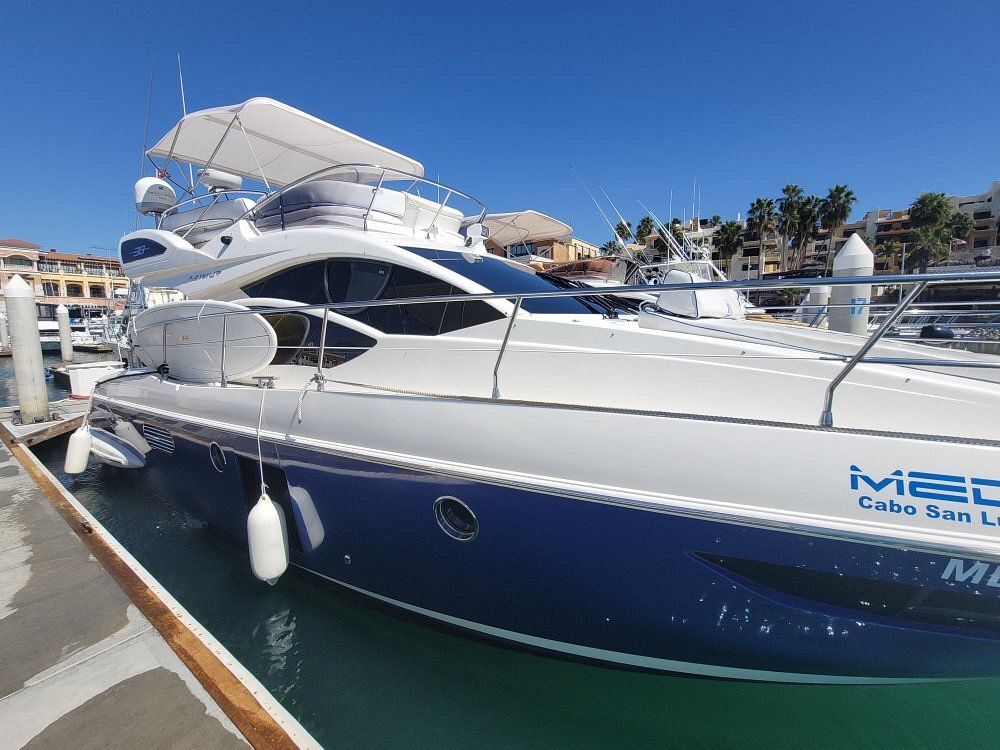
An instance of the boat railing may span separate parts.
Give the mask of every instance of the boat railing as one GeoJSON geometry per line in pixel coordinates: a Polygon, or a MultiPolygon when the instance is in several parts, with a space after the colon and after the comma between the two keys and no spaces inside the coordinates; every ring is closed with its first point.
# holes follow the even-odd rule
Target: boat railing
{"type": "MultiPolygon", "coordinates": [[[[323,168],[285,185],[278,190],[268,194],[240,218],[252,220],[277,203],[279,216],[284,227],[285,211],[283,199],[288,192],[307,183],[322,179],[335,179],[340,181],[371,186],[371,195],[363,215],[363,229],[367,232],[369,217],[375,209],[375,202],[384,184],[398,182],[409,183],[398,192],[414,195],[437,204],[437,209],[428,226],[433,228],[441,214],[453,198],[465,199],[478,207],[479,214],[476,222],[482,222],[488,210],[485,204],[463,192],[437,181],[393,168],[363,163],[352,163],[323,168]],[[435,193],[435,199],[420,194],[420,186],[425,186],[435,193]]],[[[322,204],[317,205],[340,205],[335,203],[322,204]]]]}
{"type": "MultiPolygon", "coordinates": [[[[705,291],[709,289],[730,289],[743,291],[774,290],[820,286],[830,287],[868,285],[904,284],[912,288],[853,354],[824,353],[823,359],[843,362],[843,367],[827,386],[818,422],[820,426],[833,427],[833,398],[839,385],[860,363],[877,364],[966,368],[1000,368],[1000,357],[995,362],[983,360],[869,356],[873,348],[891,331],[894,324],[928,287],[940,285],[953,285],[971,280],[1000,282],[1000,270],[994,273],[894,275],[871,277],[841,277],[783,280],[731,280],[727,281],[603,287],[586,287],[530,292],[493,292],[330,303],[311,303],[204,314],[203,318],[223,317],[221,349],[220,383],[226,385],[225,356],[228,317],[236,315],[331,311],[352,314],[361,309],[393,306],[495,300],[508,300],[513,304],[492,372],[493,383],[492,398],[497,401],[500,397],[499,374],[516,320],[525,300],[564,297],[606,297],[684,291],[705,291]]],[[[322,330],[317,351],[317,378],[322,382],[327,349],[344,349],[326,344],[327,315],[323,314],[322,330]]],[[[163,365],[168,366],[167,322],[163,328],[163,365]]],[[[853,303],[830,307],[859,307],[858,302],[853,303]]]]}
{"type": "Polygon", "coordinates": [[[179,217],[197,213],[198,215],[178,229],[184,228],[182,232],[176,232],[184,239],[204,221],[221,222],[228,222],[217,230],[222,231],[225,226],[234,224],[240,217],[224,217],[210,216],[212,209],[219,205],[238,197],[251,196],[255,204],[261,197],[268,194],[263,190],[240,190],[222,190],[194,196],[173,205],[160,216],[157,223],[157,228],[163,228],[165,219],[169,225],[170,217],[179,217]],[[198,206],[204,203],[199,212],[198,206]],[[182,211],[185,206],[191,207],[182,211]]]}

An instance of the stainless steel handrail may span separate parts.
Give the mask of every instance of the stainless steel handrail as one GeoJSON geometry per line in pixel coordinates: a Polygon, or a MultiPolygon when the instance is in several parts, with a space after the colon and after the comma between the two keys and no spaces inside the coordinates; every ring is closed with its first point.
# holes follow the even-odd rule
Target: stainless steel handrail
{"type": "Polygon", "coordinates": [[[846,377],[875,345],[889,330],[894,322],[926,287],[928,282],[919,282],[902,301],[887,319],[884,325],[874,332],[854,356],[827,387],[824,406],[820,419],[820,425],[826,427],[833,427],[832,404],[835,390],[846,377]]]}
{"type": "Polygon", "coordinates": [[[278,190],[269,194],[236,220],[252,218],[252,214],[268,206],[290,189],[340,171],[356,170],[359,180],[362,172],[371,172],[379,174],[378,183],[379,188],[386,181],[392,181],[397,179],[411,181],[410,186],[403,192],[408,193],[412,188],[421,183],[447,191],[446,201],[454,194],[470,201],[481,208],[477,221],[483,221],[488,210],[485,204],[470,195],[437,181],[390,167],[364,163],[350,163],[323,168],[291,182],[283,186],[278,190]]]}
{"type": "MultiPolygon", "coordinates": [[[[997,367],[991,363],[973,363],[963,360],[890,358],[886,357],[865,357],[888,332],[894,323],[927,287],[933,284],[956,284],[971,278],[982,281],[1000,281],[1000,270],[992,273],[924,274],[865,277],[843,277],[785,280],[748,280],[705,283],[686,283],[605,287],[586,287],[536,292],[501,292],[477,293],[382,300],[364,300],[336,303],[305,303],[287,306],[212,313],[201,316],[205,318],[236,315],[324,310],[321,338],[317,363],[318,374],[321,378],[326,345],[327,313],[360,308],[489,300],[513,300],[513,306],[493,370],[493,399],[499,399],[499,369],[508,345],[515,320],[524,300],[565,297],[611,296],[640,293],[654,294],[667,291],[721,289],[772,289],[823,286],[905,283],[915,286],[851,358],[837,357],[846,364],[827,387],[819,424],[826,427],[833,427],[832,405],[836,389],[858,364],[865,362],[876,364],[919,365],[938,367],[997,367]]],[[[166,323],[163,332],[164,365],[166,363],[166,323]]],[[[225,349],[225,322],[222,342],[225,349]]]]}
{"type": "MultiPolygon", "coordinates": [[[[170,216],[180,215],[180,208],[191,203],[195,203],[211,197],[211,201],[202,209],[200,214],[189,224],[184,233],[179,235],[182,238],[186,238],[199,222],[203,220],[209,210],[219,202],[223,196],[230,196],[235,193],[262,196],[267,196],[265,191],[241,190],[226,190],[195,196],[175,204],[165,211],[159,218],[157,222],[157,228],[161,228],[163,219],[170,216]]],[[[231,226],[239,219],[228,219],[231,226]]]]}

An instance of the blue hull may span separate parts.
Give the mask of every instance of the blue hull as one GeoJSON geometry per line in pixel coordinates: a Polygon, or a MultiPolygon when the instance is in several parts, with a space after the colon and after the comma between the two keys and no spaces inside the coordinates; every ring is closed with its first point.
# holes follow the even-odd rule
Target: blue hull
{"type": "MultiPolygon", "coordinates": [[[[263,444],[269,493],[286,508],[293,563],[340,585],[447,624],[519,644],[632,667],[730,678],[804,682],[853,682],[991,676],[1000,675],[1000,601],[983,576],[946,576],[946,571],[968,571],[975,562],[932,554],[849,540],[671,514],[610,502],[594,502],[352,459],[291,446],[263,444]],[[475,538],[462,542],[446,533],[435,514],[435,501],[442,496],[456,497],[476,515],[475,538]]],[[[246,512],[259,493],[255,440],[211,429],[156,421],[169,434],[173,444],[155,445],[148,461],[162,466],[172,497],[223,533],[246,542],[246,512]]],[[[143,424],[142,415],[121,413],[121,417],[143,424]]]]}

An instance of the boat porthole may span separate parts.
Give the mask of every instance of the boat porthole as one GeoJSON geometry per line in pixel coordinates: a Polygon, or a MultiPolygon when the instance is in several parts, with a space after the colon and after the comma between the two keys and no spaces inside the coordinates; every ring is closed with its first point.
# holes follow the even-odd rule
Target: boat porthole
{"type": "Polygon", "coordinates": [[[478,535],[478,520],[470,508],[460,500],[451,496],[441,496],[434,502],[434,512],[437,523],[444,532],[454,539],[465,542],[471,541],[478,535]]]}
{"type": "Polygon", "coordinates": [[[221,473],[225,471],[227,463],[225,456],[221,448],[217,443],[214,442],[210,444],[210,455],[213,466],[217,471],[221,473]]]}

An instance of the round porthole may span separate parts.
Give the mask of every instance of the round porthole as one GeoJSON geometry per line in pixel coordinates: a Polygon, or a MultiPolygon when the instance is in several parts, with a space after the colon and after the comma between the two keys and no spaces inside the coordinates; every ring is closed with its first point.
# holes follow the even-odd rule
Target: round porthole
{"type": "Polygon", "coordinates": [[[221,448],[217,443],[214,442],[210,444],[210,457],[213,465],[216,470],[221,473],[224,472],[227,464],[224,453],[221,448]]]}
{"type": "Polygon", "coordinates": [[[444,532],[454,539],[465,542],[473,540],[478,535],[478,521],[470,508],[460,500],[451,496],[438,497],[434,504],[434,512],[437,523],[444,532]]]}

